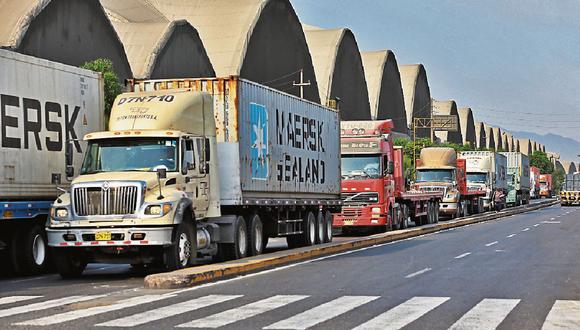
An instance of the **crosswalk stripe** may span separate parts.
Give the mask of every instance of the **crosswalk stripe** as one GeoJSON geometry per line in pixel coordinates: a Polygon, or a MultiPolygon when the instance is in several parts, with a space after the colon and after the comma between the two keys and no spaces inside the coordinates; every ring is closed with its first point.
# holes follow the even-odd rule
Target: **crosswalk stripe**
{"type": "Polygon", "coordinates": [[[7,304],[9,304],[19,302],[34,299],[41,298],[44,296],[11,296],[7,297],[4,297],[0,298],[0,305],[7,304]]]}
{"type": "Polygon", "coordinates": [[[95,326],[116,327],[131,327],[141,325],[146,323],[163,319],[173,316],[193,311],[202,308],[220,303],[242,297],[241,295],[209,295],[204,297],[203,297],[151,310],[125,317],[98,324],[95,326]]]}
{"type": "Polygon", "coordinates": [[[580,301],[566,300],[557,300],[552,307],[543,325],[542,330],[563,329],[580,329],[580,301]]]}
{"type": "Polygon", "coordinates": [[[79,319],[104,313],[119,310],[136,306],[169,298],[176,297],[173,295],[145,295],[143,296],[135,297],[123,300],[110,305],[92,307],[84,309],[76,310],[31,320],[18,323],[15,325],[30,325],[43,326],[56,324],[79,319]]]}
{"type": "Polygon", "coordinates": [[[263,329],[290,329],[303,330],[338,316],[355,308],[379,298],[378,296],[344,296],[313,308],[309,310],[273,324],[266,327],[263,329]]]}
{"type": "Polygon", "coordinates": [[[4,309],[0,310],[0,318],[20,314],[48,309],[66,305],[100,298],[106,295],[90,295],[88,296],[72,296],[36,303],[4,309]]]}
{"type": "Polygon", "coordinates": [[[223,326],[255,316],[284,306],[297,301],[307,298],[309,296],[299,295],[278,295],[243,306],[229,310],[183,324],[176,326],[183,328],[217,328],[223,326]]]}
{"type": "Polygon", "coordinates": [[[450,329],[482,329],[496,329],[497,327],[507,316],[520,301],[519,299],[484,299],[465,314],[456,322],[453,325],[450,329]]]}
{"type": "Polygon", "coordinates": [[[378,329],[382,330],[391,329],[399,329],[404,327],[450,299],[449,297],[413,297],[405,302],[381,314],[367,322],[355,328],[357,330],[365,330],[378,329]]]}

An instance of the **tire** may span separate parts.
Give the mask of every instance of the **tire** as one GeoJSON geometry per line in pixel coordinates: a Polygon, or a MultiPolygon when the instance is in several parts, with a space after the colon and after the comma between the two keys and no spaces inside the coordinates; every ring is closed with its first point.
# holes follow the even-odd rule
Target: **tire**
{"type": "Polygon", "coordinates": [[[72,249],[64,248],[52,248],[52,254],[55,265],[57,271],[63,279],[71,279],[78,278],[81,276],[87,265],[85,258],[81,255],[80,251],[72,249]]]}
{"type": "Polygon", "coordinates": [[[18,243],[19,247],[20,263],[22,271],[27,274],[38,274],[43,272],[46,270],[48,262],[48,247],[46,234],[43,227],[39,225],[36,225],[28,230],[23,230],[20,236],[20,240],[18,243]]]}
{"type": "Polygon", "coordinates": [[[218,250],[222,250],[222,256],[224,260],[234,260],[243,258],[247,257],[249,248],[248,247],[248,237],[247,228],[248,228],[244,219],[242,216],[237,216],[235,220],[233,225],[234,231],[234,243],[227,243],[219,245],[218,250]]]}
{"type": "Polygon", "coordinates": [[[164,254],[164,261],[165,267],[169,270],[176,270],[185,268],[193,264],[193,261],[196,256],[196,248],[197,238],[194,234],[193,225],[190,220],[186,216],[182,221],[174,230],[173,237],[173,244],[165,249],[164,254]]]}
{"type": "Polygon", "coordinates": [[[264,233],[262,240],[262,251],[266,251],[265,250],[267,247],[269,240],[269,236],[264,233]]]}
{"type": "Polygon", "coordinates": [[[324,224],[325,228],[324,239],[324,243],[328,243],[332,242],[333,238],[333,217],[331,212],[327,210],[325,211],[324,212],[324,224]]]}
{"type": "Polygon", "coordinates": [[[316,242],[316,218],[312,212],[308,211],[303,219],[303,232],[300,236],[302,237],[302,246],[313,246],[316,242]]]}
{"type": "Polygon", "coordinates": [[[427,224],[433,224],[434,222],[434,209],[432,201],[428,202],[427,220],[427,224]]]}
{"type": "Polygon", "coordinates": [[[263,226],[262,222],[260,218],[257,214],[252,214],[249,219],[248,224],[247,234],[248,240],[248,256],[254,256],[262,254],[264,249],[264,233],[263,226]]]}
{"type": "Polygon", "coordinates": [[[436,201],[434,203],[434,223],[438,223],[439,221],[439,203],[440,202],[436,201]]]}
{"type": "Polygon", "coordinates": [[[322,210],[319,210],[316,217],[316,244],[320,244],[324,243],[325,239],[325,230],[326,230],[325,226],[325,222],[324,215],[322,210]]]}
{"type": "Polygon", "coordinates": [[[408,209],[407,205],[403,205],[401,206],[402,212],[402,218],[401,225],[401,229],[405,229],[408,228],[408,209]]]}

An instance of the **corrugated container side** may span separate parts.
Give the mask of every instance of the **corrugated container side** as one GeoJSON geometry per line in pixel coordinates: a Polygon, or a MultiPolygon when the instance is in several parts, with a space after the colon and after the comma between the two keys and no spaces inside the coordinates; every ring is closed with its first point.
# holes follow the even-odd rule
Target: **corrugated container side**
{"type": "Polygon", "coordinates": [[[507,187],[507,160],[506,156],[498,153],[494,153],[495,171],[494,169],[495,177],[495,185],[497,188],[506,189],[507,187]]]}
{"type": "Polygon", "coordinates": [[[64,154],[66,139],[76,138],[81,139],[75,145],[75,169],[80,168],[86,144],[82,140],[84,134],[104,129],[103,81],[98,73],[5,50],[0,49],[0,97],[2,98],[4,118],[0,122],[5,131],[0,148],[0,197],[10,199],[55,198],[58,194],[51,181],[53,172],[61,174],[62,184],[66,183],[65,177],[64,154]]]}

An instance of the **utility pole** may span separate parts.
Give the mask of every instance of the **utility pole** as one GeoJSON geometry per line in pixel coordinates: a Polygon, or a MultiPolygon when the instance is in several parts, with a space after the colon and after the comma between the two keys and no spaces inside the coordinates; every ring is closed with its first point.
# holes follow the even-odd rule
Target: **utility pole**
{"type": "Polygon", "coordinates": [[[304,80],[304,78],[303,69],[300,69],[300,81],[299,83],[293,82],[293,86],[297,86],[300,87],[300,98],[304,98],[304,87],[306,86],[310,86],[311,84],[310,80],[309,79],[306,83],[304,80]]]}

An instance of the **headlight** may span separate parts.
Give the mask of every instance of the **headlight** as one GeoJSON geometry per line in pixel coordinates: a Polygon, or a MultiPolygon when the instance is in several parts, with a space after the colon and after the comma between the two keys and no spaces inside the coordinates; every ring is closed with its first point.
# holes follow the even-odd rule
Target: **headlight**
{"type": "Polygon", "coordinates": [[[371,210],[372,213],[381,213],[381,208],[377,207],[373,207],[371,210]]]}
{"type": "Polygon", "coordinates": [[[171,203],[165,203],[161,204],[156,204],[147,206],[144,211],[145,215],[162,216],[170,212],[172,208],[173,204],[171,203]]]}
{"type": "Polygon", "coordinates": [[[53,217],[60,218],[60,219],[67,218],[69,214],[68,209],[64,208],[55,208],[57,209],[53,209],[53,217]]]}

